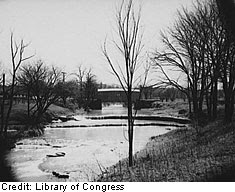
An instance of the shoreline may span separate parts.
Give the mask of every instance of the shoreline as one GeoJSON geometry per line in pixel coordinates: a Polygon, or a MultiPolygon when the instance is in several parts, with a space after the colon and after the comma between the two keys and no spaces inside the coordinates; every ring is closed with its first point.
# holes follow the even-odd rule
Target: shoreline
{"type": "MultiPolygon", "coordinates": [[[[19,179],[23,178],[22,182],[27,181],[28,178],[31,181],[38,181],[36,179],[40,179],[40,181],[47,181],[47,179],[50,181],[74,181],[79,178],[80,179],[81,177],[79,172],[84,170],[76,171],[72,170],[77,166],[71,164],[71,169],[69,168],[70,164],[67,164],[67,168],[65,170],[62,162],[66,162],[68,159],[72,159],[75,163],[75,160],[78,167],[82,166],[86,161],[86,166],[90,167],[96,174],[92,174],[89,176],[90,180],[85,180],[81,179],[81,181],[92,181],[97,175],[101,173],[98,165],[100,164],[102,170],[105,167],[111,166],[118,162],[122,157],[127,157],[127,152],[128,146],[127,142],[123,140],[119,141],[119,140],[115,143],[102,142],[101,145],[93,145],[95,148],[88,144],[80,141],[73,143],[72,148],[65,143],[61,143],[59,148],[53,146],[58,146],[58,143],[53,143],[54,141],[49,139],[49,140],[41,138],[41,141],[35,138],[36,141],[30,142],[31,138],[19,144],[19,149],[24,147],[29,148],[44,148],[48,151],[44,153],[40,156],[41,162],[40,164],[44,166],[44,170],[42,170],[39,164],[39,170],[45,171],[45,176],[36,177],[35,175],[31,174],[33,178],[19,177],[19,179]],[[54,154],[62,150],[66,154],[64,158],[47,158],[47,154],[54,154]],[[69,180],[62,180],[52,175],[54,171],[55,172],[64,175],[65,173],[69,174],[69,180]],[[77,158],[75,155],[81,153],[89,157],[88,161],[77,158]],[[92,151],[105,151],[102,156],[99,152],[96,156],[97,160],[93,159],[92,151]],[[34,146],[28,146],[31,142],[34,146]],[[120,146],[117,148],[119,152],[115,151],[117,146],[120,146]],[[126,152],[120,152],[123,148],[126,152]],[[83,163],[80,165],[79,160],[83,163]],[[91,165],[90,159],[93,163],[91,165]],[[115,145],[118,143],[120,145],[115,145]]],[[[142,144],[140,150],[144,147],[148,140],[147,140],[142,144]]],[[[35,166],[38,167],[38,165],[35,166]]]]}
{"type": "Polygon", "coordinates": [[[156,136],[152,136],[144,149],[134,154],[133,159],[134,164],[133,167],[128,167],[128,158],[123,159],[107,169],[93,181],[100,182],[143,182],[147,181],[156,182],[176,181],[180,182],[182,181],[186,182],[195,181],[199,182],[204,181],[235,181],[235,132],[233,124],[225,126],[221,121],[217,121],[217,122],[209,124],[203,128],[200,135],[198,135],[193,127],[189,128],[181,128],[170,131],[162,135],[156,136]],[[214,130],[219,127],[219,130],[214,130]]]}
{"type": "MultiPolygon", "coordinates": [[[[159,121],[176,122],[176,123],[187,124],[191,123],[191,120],[187,118],[176,117],[171,116],[167,116],[145,115],[137,115],[135,118],[135,120],[144,120],[159,121]]],[[[121,116],[115,115],[108,115],[106,116],[99,116],[85,117],[88,119],[94,120],[111,119],[128,119],[128,116],[120,115],[121,116]]]]}
{"type": "MultiPolygon", "coordinates": [[[[235,143],[234,145],[235,135],[234,124],[226,125],[219,118],[218,120],[200,128],[200,135],[196,132],[192,125],[186,128],[177,128],[159,136],[151,136],[145,147],[145,148],[134,154],[134,166],[130,168],[127,165],[128,159],[124,158],[115,164],[107,168],[103,168],[102,174],[96,177],[93,181],[226,181],[235,180],[234,170],[235,164],[235,143]]],[[[58,114],[67,116],[80,115],[70,111],[70,113],[58,114]]]]}
{"type": "MultiPolygon", "coordinates": [[[[61,181],[59,180],[50,174],[48,176],[44,176],[42,175],[39,177],[37,178],[41,180],[46,179],[44,180],[49,179],[50,181],[54,181],[55,178],[55,181],[61,181]]],[[[72,116],[71,112],[70,114],[67,115],[72,116]]],[[[117,161],[113,162],[113,164],[117,163],[115,162],[117,161]]],[[[107,151],[111,151],[112,150],[110,149],[107,151]]],[[[75,115],[76,115],[76,113],[72,113],[75,115]]],[[[64,114],[62,115],[66,115],[68,114],[64,114]]],[[[55,116],[55,115],[56,114],[52,115],[55,116]]],[[[45,173],[46,175],[48,174],[46,173],[45,173]]],[[[166,125],[169,126],[171,125],[166,125]]],[[[61,115],[60,113],[59,115],[61,115]]],[[[109,152],[111,153],[113,152],[109,152]]]]}
{"type": "MultiPolygon", "coordinates": [[[[77,115],[81,115],[86,116],[85,112],[81,110],[73,111],[69,109],[64,108],[57,106],[53,106],[53,110],[49,110],[47,114],[48,115],[49,115],[48,119],[56,119],[61,116],[72,117],[77,115]]],[[[39,133],[36,133],[36,135],[28,134],[27,129],[26,132],[21,132],[21,134],[17,134],[16,136],[12,138],[12,142],[11,140],[12,146],[8,149],[14,148],[16,143],[20,140],[29,138],[33,138],[39,136],[38,134],[43,134],[43,132],[39,133]]],[[[49,178],[53,180],[50,175],[49,176],[45,176],[45,177],[49,178]]],[[[42,176],[41,175],[40,179],[44,179],[44,176],[42,176]]],[[[45,123],[47,124],[51,123],[49,122],[45,123]]],[[[167,126],[172,126],[168,124],[167,126]]],[[[125,118],[127,117],[123,117],[121,118],[125,118]]],[[[172,118],[171,116],[170,118],[172,118]]],[[[177,116],[176,118],[178,118],[177,116]]],[[[156,126],[155,124],[154,126],[156,126]]]]}
{"type": "MultiPolygon", "coordinates": [[[[125,123],[121,124],[99,124],[83,125],[85,124],[79,125],[55,125],[47,127],[44,127],[49,129],[52,128],[79,128],[83,128],[100,127],[115,127],[119,126],[117,127],[127,126],[127,124],[125,123]]],[[[134,126],[144,127],[145,126],[154,126],[171,127],[177,127],[179,128],[186,127],[186,125],[174,124],[157,123],[145,123],[143,124],[134,124],[134,126]]]]}

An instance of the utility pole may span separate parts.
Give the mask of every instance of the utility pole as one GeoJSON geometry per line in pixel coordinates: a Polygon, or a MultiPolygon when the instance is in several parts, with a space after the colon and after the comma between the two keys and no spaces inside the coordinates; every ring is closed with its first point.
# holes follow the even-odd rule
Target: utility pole
{"type": "Polygon", "coordinates": [[[65,76],[66,72],[62,72],[63,78],[63,84],[65,81],[65,76]]]}

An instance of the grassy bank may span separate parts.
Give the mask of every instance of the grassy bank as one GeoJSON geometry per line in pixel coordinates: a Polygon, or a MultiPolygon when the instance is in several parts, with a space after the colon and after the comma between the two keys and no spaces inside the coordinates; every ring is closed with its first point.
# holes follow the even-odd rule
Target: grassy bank
{"type": "Polygon", "coordinates": [[[134,155],[134,166],[130,168],[128,166],[128,159],[124,159],[115,165],[107,169],[103,168],[103,174],[98,177],[96,181],[235,181],[235,133],[234,124],[224,125],[221,119],[200,128],[200,134],[197,134],[194,128],[192,127],[174,130],[166,134],[160,136],[152,137],[144,149],[134,155]]]}
{"type": "Polygon", "coordinates": [[[31,124],[29,119],[27,115],[27,104],[25,103],[18,103],[13,105],[12,110],[9,121],[7,136],[7,139],[4,139],[6,144],[12,146],[17,140],[28,137],[37,136],[41,135],[43,132],[43,126],[59,116],[66,115],[64,116],[73,115],[75,111],[72,110],[67,108],[55,105],[51,105],[47,111],[44,116],[43,122],[42,122],[38,125],[31,124]]]}
{"type": "MultiPolygon", "coordinates": [[[[10,127],[16,125],[22,125],[20,124],[24,123],[24,119],[27,119],[27,104],[25,103],[18,103],[13,105],[9,123],[10,127]]],[[[52,104],[47,111],[47,114],[45,115],[48,115],[52,117],[54,116],[67,115],[72,115],[73,113],[74,112],[70,109],[56,105],[52,104]]]]}

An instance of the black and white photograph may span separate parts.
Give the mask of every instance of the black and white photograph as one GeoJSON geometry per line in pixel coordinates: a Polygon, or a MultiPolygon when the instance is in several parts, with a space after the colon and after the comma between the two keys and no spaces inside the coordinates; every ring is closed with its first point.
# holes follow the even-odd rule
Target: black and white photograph
{"type": "MultiPolygon", "coordinates": [[[[8,182],[24,182],[26,188],[29,182],[46,182],[39,186],[38,190],[43,190],[47,182],[86,182],[87,190],[90,182],[100,183],[109,182],[235,182],[235,115],[234,111],[235,95],[235,0],[0,0],[0,182],[5,182],[1,190],[10,190],[8,182]]],[[[112,190],[124,190],[125,186],[117,183],[112,190]]]]}

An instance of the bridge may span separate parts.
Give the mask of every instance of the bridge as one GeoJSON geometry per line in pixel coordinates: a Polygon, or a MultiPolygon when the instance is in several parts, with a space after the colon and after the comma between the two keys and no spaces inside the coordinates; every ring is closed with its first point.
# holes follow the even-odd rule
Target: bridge
{"type": "MultiPolygon", "coordinates": [[[[114,102],[112,103],[119,102],[125,103],[127,102],[127,98],[125,93],[123,89],[121,88],[107,88],[105,89],[98,89],[98,98],[103,102],[114,102]]],[[[139,99],[140,90],[136,89],[132,91],[132,100],[135,101],[139,99]]]]}

